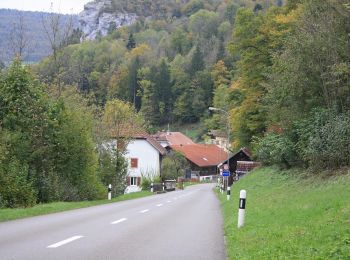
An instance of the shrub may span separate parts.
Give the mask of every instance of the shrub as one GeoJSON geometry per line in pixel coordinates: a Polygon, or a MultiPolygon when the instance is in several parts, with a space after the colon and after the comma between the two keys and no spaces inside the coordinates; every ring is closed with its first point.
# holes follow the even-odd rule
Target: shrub
{"type": "Polygon", "coordinates": [[[309,139],[308,145],[305,152],[305,157],[308,162],[310,167],[314,169],[327,168],[331,169],[349,165],[350,163],[350,113],[337,114],[330,112],[326,121],[323,125],[317,125],[309,139]]]}
{"type": "Polygon", "coordinates": [[[296,159],[296,154],[294,150],[294,145],[292,141],[288,137],[284,135],[271,134],[267,134],[265,137],[257,139],[255,142],[257,146],[256,151],[257,156],[260,161],[267,165],[271,165],[275,164],[281,167],[285,168],[289,168],[295,163],[296,159]]]}
{"type": "Polygon", "coordinates": [[[19,161],[15,160],[11,160],[8,165],[4,165],[1,161],[2,166],[0,170],[0,193],[1,197],[0,206],[13,208],[18,207],[26,207],[33,206],[36,202],[36,194],[31,182],[27,181],[28,177],[28,165],[21,165],[19,161]]]}

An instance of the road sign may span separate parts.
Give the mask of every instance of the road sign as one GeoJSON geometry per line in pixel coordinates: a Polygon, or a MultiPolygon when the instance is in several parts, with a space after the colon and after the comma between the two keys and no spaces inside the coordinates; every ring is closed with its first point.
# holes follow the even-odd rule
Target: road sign
{"type": "Polygon", "coordinates": [[[230,176],[230,172],[228,170],[224,170],[222,173],[222,176],[225,177],[226,177],[230,176]]]}

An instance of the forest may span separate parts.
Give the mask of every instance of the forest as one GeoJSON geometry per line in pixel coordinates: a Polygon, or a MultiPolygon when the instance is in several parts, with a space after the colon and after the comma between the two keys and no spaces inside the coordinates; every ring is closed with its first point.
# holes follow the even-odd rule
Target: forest
{"type": "Polygon", "coordinates": [[[53,54],[36,65],[23,66],[18,59],[0,73],[0,207],[15,207],[50,201],[95,199],[103,196],[104,187],[111,181],[121,187],[114,195],[122,193],[125,162],[119,154],[124,151],[118,150],[111,154],[100,149],[103,142],[117,127],[135,125],[152,133],[167,125],[181,127],[200,123],[207,129],[201,129],[201,134],[213,129],[225,131],[229,123],[232,153],[241,147],[249,147],[257,159],[267,165],[277,165],[282,168],[305,167],[313,171],[346,167],[350,164],[350,8],[348,0],[292,0],[284,1],[216,0],[166,1],[125,1],[113,0],[112,9],[138,13],[140,17],[132,26],[117,28],[111,26],[108,36],[76,44],[77,35],[71,35],[61,44],[52,45],[53,54]],[[211,106],[227,111],[228,116],[207,110],[211,106]]]}

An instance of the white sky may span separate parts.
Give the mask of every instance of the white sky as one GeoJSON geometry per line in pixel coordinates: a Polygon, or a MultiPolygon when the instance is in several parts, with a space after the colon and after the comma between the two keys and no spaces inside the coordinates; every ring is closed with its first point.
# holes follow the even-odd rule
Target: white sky
{"type": "Polygon", "coordinates": [[[53,11],[68,14],[76,14],[82,11],[85,4],[94,0],[0,0],[0,9],[2,8],[15,9],[29,11],[43,11],[47,12],[51,11],[51,2],[53,6],[53,11]]]}

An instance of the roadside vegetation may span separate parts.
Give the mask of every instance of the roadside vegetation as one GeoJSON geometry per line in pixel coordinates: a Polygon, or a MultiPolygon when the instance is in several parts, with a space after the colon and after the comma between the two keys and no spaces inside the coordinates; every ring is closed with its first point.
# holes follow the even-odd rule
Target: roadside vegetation
{"type": "MultiPolygon", "coordinates": [[[[35,206],[30,208],[0,209],[0,222],[5,221],[13,220],[23,218],[36,216],[59,212],[76,209],[94,206],[111,203],[128,200],[135,199],[152,195],[151,191],[143,191],[127,194],[121,195],[110,200],[105,199],[105,200],[84,201],[76,202],[56,202],[43,204],[39,204],[35,206]]],[[[107,197],[107,191],[106,194],[107,197]]]]}
{"type": "Polygon", "coordinates": [[[222,195],[217,191],[221,203],[224,217],[224,226],[229,259],[350,259],[350,169],[336,172],[322,172],[316,175],[301,170],[294,170],[282,171],[276,168],[261,168],[247,175],[232,186],[231,201],[226,201],[226,194],[222,195]],[[247,193],[246,216],[244,227],[237,229],[237,222],[239,194],[240,189],[245,189],[247,193]]]}

